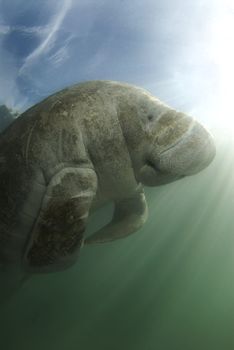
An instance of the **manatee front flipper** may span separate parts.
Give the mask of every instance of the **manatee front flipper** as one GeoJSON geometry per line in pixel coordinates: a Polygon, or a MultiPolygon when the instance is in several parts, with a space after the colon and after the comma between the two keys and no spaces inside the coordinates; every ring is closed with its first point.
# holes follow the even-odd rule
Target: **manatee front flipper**
{"type": "Polygon", "coordinates": [[[42,202],[40,213],[29,239],[24,256],[24,263],[26,271],[39,272],[51,272],[63,269],[70,266],[76,261],[79,250],[83,242],[83,234],[92,201],[96,193],[97,183],[97,178],[95,172],[89,168],[64,168],[52,178],[47,188],[47,190],[42,202]]]}
{"type": "Polygon", "coordinates": [[[110,223],[105,226],[101,229],[86,239],[84,243],[86,244],[103,243],[112,241],[129,235],[133,233],[139,229],[143,225],[147,219],[148,214],[148,210],[144,192],[142,188],[140,188],[130,197],[115,202],[115,208],[113,217],[110,223]]]}

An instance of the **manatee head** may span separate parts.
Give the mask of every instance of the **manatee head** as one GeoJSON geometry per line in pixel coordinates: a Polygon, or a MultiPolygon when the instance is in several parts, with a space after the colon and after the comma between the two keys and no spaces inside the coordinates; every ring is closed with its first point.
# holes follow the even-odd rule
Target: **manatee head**
{"type": "Polygon", "coordinates": [[[135,112],[134,123],[129,121],[129,128],[125,123],[126,137],[129,148],[136,179],[140,182],[147,186],[155,186],[165,184],[179,179],[183,177],[195,174],[199,172],[208,166],[214,158],[216,152],[213,138],[209,132],[198,122],[193,118],[175,110],[165,105],[146,92],[143,97],[138,100],[137,107],[129,110],[130,120],[135,112]]]}

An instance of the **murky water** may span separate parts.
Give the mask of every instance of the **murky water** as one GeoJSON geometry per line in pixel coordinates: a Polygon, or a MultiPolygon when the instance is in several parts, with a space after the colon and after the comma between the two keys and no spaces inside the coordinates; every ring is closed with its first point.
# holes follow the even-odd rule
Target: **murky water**
{"type": "MultiPolygon", "coordinates": [[[[234,276],[233,272],[234,252],[234,138],[230,135],[219,135],[217,130],[216,138],[218,150],[217,157],[211,166],[198,175],[158,188],[146,190],[150,209],[150,218],[144,228],[136,234],[124,239],[107,244],[85,247],[81,253],[78,263],[72,268],[61,273],[35,276],[24,285],[19,292],[1,306],[0,315],[0,349],[41,350],[94,350],[157,350],[230,350],[234,349],[234,276]]],[[[109,207],[96,214],[89,228],[89,232],[109,219],[111,211],[109,207]]]]}

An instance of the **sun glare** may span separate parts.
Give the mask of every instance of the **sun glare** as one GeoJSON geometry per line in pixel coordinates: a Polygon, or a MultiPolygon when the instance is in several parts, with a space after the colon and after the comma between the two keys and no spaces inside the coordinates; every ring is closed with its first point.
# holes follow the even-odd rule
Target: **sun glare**
{"type": "Polygon", "coordinates": [[[218,97],[214,104],[218,107],[217,112],[217,117],[221,123],[220,128],[226,127],[227,129],[231,129],[234,134],[234,120],[233,103],[234,65],[234,0],[230,1],[221,1],[215,17],[212,22],[212,34],[211,45],[208,49],[217,67],[218,79],[218,88],[217,86],[218,97]]]}

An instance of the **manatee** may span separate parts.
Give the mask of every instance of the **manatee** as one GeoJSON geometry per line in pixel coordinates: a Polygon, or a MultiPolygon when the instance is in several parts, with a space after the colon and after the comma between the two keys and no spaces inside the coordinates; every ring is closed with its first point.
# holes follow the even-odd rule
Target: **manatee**
{"type": "Polygon", "coordinates": [[[18,266],[27,273],[44,273],[62,270],[74,264],[83,245],[106,242],[125,237],[139,230],[146,221],[148,211],[143,186],[159,186],[198,173],[209,165],[215,156],[215,146],[211,134],[199,123],[191,117],[168,106],[142,88],[119,82],[109,81],[90,81],[71,86],[50,96],[21,114],[0,136],[0,263],[4,266],[18,266]],[[85,230],[90,213],[110,201],[114,203],[114,210],[112,221],[89,237],[85,237],[85,230]]]}

